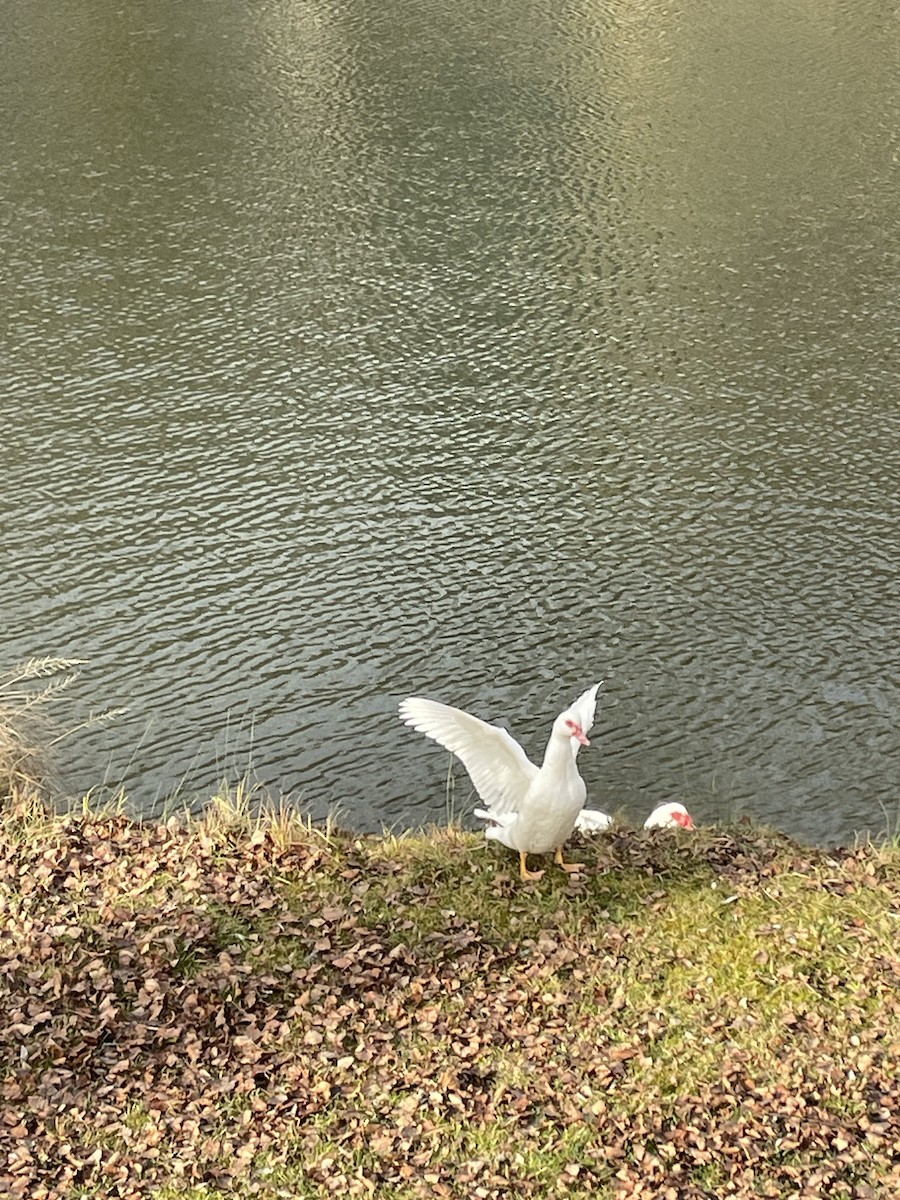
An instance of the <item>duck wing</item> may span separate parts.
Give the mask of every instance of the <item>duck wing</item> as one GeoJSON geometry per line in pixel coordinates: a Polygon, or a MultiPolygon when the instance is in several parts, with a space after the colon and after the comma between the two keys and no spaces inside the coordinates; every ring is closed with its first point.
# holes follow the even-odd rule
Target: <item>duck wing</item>
{"type": "Polygon", "coordinates": [[[514,812],[539,769],[530,761],[522,748],[508,732],[459,709],[420,697],[411,697],[402,701],[398,712],[404,723],[431,738],[459,757],[466,769],[480,797],[491,811],[490,816],[514,812]]]}

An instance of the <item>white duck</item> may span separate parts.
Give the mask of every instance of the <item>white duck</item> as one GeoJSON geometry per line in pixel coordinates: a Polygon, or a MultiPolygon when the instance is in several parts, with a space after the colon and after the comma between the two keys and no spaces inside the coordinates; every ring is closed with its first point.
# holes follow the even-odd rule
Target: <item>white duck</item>
{"type": "MultiPolygon", "coordinates": [[[[693,821],[687,809],[681,803],[671,802],[656,807],[644,823],[644,829],[681,827],[690,830],[695,828],[693,821]]],[[[577,815],[574,828],[585,834],[603,833],[613,826],[613,818],[599,810],[585,808],[577,815]]]]}
{"type": "Polygon", "coordinates": [[[670,802],[661,805],[654,809],[643,825],[645,829],[660,828],[673,828],[680,827],[691,831],[695,828],[692,818],[685,806],[677,802],[670,802]]]}
{"type": "Polygon", "coordinates": [[[399,706],[400,717],[409,726],[430,737],[460,758],[487,809],[475,809],[475,816],[492,822],[485,831],[486,838],[498,841],[519,853],[521,879],[538,879],[545,873],[528,871],[527,855],[554,852],[554,861],[569,873],[583,868],[583,864],[563,862],[562,845],[571,834],[586,795],[585,784],[578,773],[575,752],[579,745],[590,745],[585,732],[592,726],[596,705],[596,695],[600,684],[593,685],[555,719],[540,769],[533,764],[510,733],[461,710],[420,697],[406,698],[399,706]]]}

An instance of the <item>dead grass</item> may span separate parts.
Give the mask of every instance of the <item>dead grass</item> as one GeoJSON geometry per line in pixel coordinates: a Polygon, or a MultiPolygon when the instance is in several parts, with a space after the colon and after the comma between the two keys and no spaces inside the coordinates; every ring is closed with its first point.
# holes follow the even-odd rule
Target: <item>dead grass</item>
{"type": "Polygon", "coordinates": [[[115,718],[124,710],[112,709],[90,714],[86,720],[60,729],[53,719],[53,710],[78,677],[78,668],[85,660],[42,656],[20,663],[0,675],[0,808],[17,809],[26,814],[38,811],[50,798],[52,775],[52,750],[59,742],[86,727],[115,718]]]}

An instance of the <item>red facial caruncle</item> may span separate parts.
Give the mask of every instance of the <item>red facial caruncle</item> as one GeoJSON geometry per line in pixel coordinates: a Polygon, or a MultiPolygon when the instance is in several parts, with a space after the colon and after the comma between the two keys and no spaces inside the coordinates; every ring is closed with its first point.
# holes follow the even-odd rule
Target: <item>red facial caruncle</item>
{"type": "Polygon", "coordinates": [[[571,732],[571,736],[575,737],[581,745],[587,746],[591,745],[581,726],[575,720],[567,719],[566,724],[571,732]]]}

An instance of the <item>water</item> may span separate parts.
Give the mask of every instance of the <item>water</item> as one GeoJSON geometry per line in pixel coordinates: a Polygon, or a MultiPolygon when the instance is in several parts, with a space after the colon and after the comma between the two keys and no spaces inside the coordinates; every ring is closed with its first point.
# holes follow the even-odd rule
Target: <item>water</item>
{"type": "Polygon", "coordinates": [[[189,800],[245,770],[317,818],[337,807],[345,823],[364,829],[421,824],[469,807],[464,776],[447,797],[447,755],[396,721],[397,700],[419,692],[506,722],[536,756],[554,715],[591,681],[606,680],[593,748],[579,758],[592,801],[637,821],[662,799],[683,798],[701,822],[747,815],[817,842],[890,829],[900,820],[897,628],[900,98],[895,8],[878,0],[850,4],[492,4],[286,0],[134,4],[66,0],[50,9],[10,0],[0,56],[4,197],[0,218],[6,322],[0,407],[3,661],[53,653],[90,659],[59,718],[72,726],[109,706],[128,706],[125,717],[75,732],[61,744],[58,767],[69,792],[124,785],[138,810],[159,813],[172,793],[189,800]]]}

